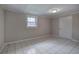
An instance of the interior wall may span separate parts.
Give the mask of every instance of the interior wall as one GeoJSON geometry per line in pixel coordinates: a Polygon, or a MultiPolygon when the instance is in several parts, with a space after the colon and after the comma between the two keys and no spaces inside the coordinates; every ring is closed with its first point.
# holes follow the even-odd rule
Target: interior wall
{"type": "Polygon", "coordinates": [[[59,20],[59,37],[64,37],[65,38],[72,39],[72,16],[63,16],[65,17],[60,17],[59,20]]]}
{"type": "Polygon", "coordinates": [[[79,43],[79,13],[75,13],[77,14],[73,14],[70,16],[65,16],[54,19],[52,19],[52,34],[59,37],[64,37],[65,38],[72,39],[74,41],[78,41],[79,43]],[[59,33],[59,34],[58,35],[58,33],[59,33]]]}
{"type": "MultiPolygon", "coordinates": [[[[6,11],[5,16],[6,14],[5,21],[5,28],[6,26],[5,31],[5,42],[13,41],[25,39],[34,37],[44,35],[45,35],[49,34],[47,35],[51,34],[51,31],[52,33],[52,35],[56,37],[56,36],[60,37],[58,36],[65,37],[71,39],[78,40],[79,42],[79,14],[74,14],[71,16],[66,16],[52,19],[52,28],[51,27],[51,20],[46,17],[40,16],[38,18],[38,27],[36,28],[30,29],[25,27],[24,24],[24,20],[26,19],[25,15],[26,16],[25,14],[20,14],[12,12],[6,11]],[[61,36],[61,31],[63,33],[61,36]],[[50,30],[52,29],[52,31],[50,30]]],[[[1,23],[0,28],[1,26],[0,31],[1,34],[0,37],[1,35],[0,39],[1,37],[0,42],[0,46],[4,41],[4,15],[2,10],[0,10],[0,23],[1,21],[0,25],[1,23]]]]}
{"type": "Polygon", "coordinates": [[[1,8],[0,11],[0,48],[4,43],[4,12],[1,8]]]}
{"type": "Polygon", "coordinates": [[[36,36],[49,35],[50,33],[50,19],[47,18],[43,16],[37,16],[38,20],[38,24],[37,28],[30,29],[26,27],[25,26],[24,37],[27,38],[36,37],[36,36]]]}
{"type": "Polygon", "coordinates": [[[71,16],[73,16],[72,29],[72,38],[78,41],[79,41],[79,12],[78,14],[74,14],[71,16]]]}
{"type": "Polygon", "coordinates": [[[24,20],[24,15],[12,12],[6,11],[5,14],[5,18],[6,22],[5,25],[6,23],[5,27],[6,25],[5,36],[5,42],[15,41],[24,39],[24,22],[23,18],[24,20]]]}
{"type": "Polygon", "coordinates": [[[59,33],[58,31],[59,29],[59,22],[58,18],[53,18],[52,21],[52,36],[57,37],[59,33]]]}
{"type": "MultiPolygon", "coordinates": [[[[66,16],[52,19],[52,28],[51,27],[51,20],[46,17],[40,16],[38,18],[38,26],[39,27],[30,29],[25,27],[24,24],[24,20],[26,19],[26,15],[25,14],[21,14],[12,12],[6,11],[5,16],[6,14],[5,21],[5,28],[6,26],[5,31],[5,42],[13,41],[25,39],[34,37],[39,36],[46,35],[50,35],[51,33],[52,32],[52,35],[56,37],[56,36],[60,37],[58,36],[65,37],[71,39],[78,40],[79,42],[79,14],[74,14],[71,16],[66,16]],[[52,31],[50,30],[52,29],[52,31]]],[[[0,31],[1,34],[0,37],[1,35],[0,40],[0,46],[4,41],[4,15],[2,10],[0,10],[0,23],[1,21],[0,25],[1,23],[0,28],[1,26],[0,31]]]]}
{"type": "Polygon", "coordinates": [[[64,16],[62,17],[54,18],[52,21],[52,35],[56,37],[62,37],[70,39],[72,39],[72,16],[64,16]]]}
{"type": "Polygon", "coordinates": [[[6,29],[5,33],[6,31],[5,35],[6,33],[5,38],[6,36],[5,42],[15,41],[20,40],[21,40],[34,37],[38,36],[49,35],[50,33],[50,21],[47,17],[43,16],[39,16],[38,19],[38,24],[37,28],[27,28],[25,25],[24,27],[25,23],[24,25],[24,20],[26,20],[26,15],[24,14],[20,14],[8,11],[6,11],[5,15],[6,15],[5,19],[6,17],[6,29]]]}

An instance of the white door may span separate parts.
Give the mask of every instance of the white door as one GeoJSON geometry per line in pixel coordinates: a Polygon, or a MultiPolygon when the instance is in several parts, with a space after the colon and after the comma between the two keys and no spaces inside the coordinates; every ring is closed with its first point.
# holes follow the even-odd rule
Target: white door
{"type": "Polygon", "coordinates": [[[72,39],[72,17],[70,16],[66,17],[61,17],[59,20],[59,36],[62,37],[70,39],[72,39]]]}

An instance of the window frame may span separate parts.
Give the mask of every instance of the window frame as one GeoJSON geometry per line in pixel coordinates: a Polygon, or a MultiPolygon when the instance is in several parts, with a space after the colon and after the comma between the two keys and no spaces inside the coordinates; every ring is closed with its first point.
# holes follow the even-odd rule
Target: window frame
{"type": "Polygon", "coordinates": [[[38,26],[38,18],[35,16],[27,16],[25,20],[25,27],[28,28],[37,28],[38,26]],[[27,22],[28,17],[31,18],[35,18],[35,22],[36,26],[27,26],[28,20],[27,22]]]}

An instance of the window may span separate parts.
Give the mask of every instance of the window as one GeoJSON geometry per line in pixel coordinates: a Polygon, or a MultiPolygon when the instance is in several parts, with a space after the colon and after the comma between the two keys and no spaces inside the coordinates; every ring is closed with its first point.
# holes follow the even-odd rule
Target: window
{"type": "Polygon", "coordinates": [[[26,24],[27,27],[37,27],[37,21],[36,17],[27,17],[26,24]]]}

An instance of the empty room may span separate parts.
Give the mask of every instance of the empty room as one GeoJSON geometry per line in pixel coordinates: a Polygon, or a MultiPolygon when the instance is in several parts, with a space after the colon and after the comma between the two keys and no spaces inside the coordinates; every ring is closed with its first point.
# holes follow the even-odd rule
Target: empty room
{"type": "Polygon", "coordinates": [[[0,4],[0,54],[79,54],[79,5],[77,4],[0,4]]]}

